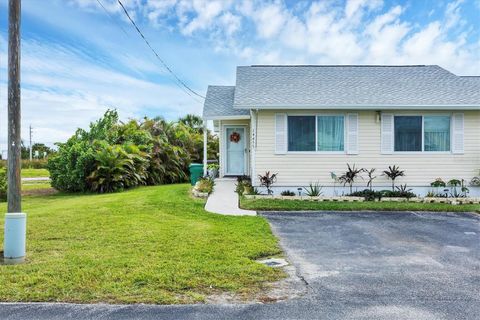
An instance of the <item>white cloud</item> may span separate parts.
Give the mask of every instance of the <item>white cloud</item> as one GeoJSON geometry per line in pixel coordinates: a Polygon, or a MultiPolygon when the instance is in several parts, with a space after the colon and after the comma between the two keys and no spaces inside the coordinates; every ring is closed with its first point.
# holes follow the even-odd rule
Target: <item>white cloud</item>
{"type": "Polygon", "coordinates": [[[228,2],[224,1],[192,0],[194,1],[182,1],[184,4],[185,15],[186,14],[193,11],[195,15],[192,19],[187,22],[182,29],[182,33],[189,35],[198,30],[204,30],[209,28],[217,17],[221,14],[224,8],[228,6],[228,2]]]}
{"type": "Polygon", "coordinates": [[[262,38],[268,39],[273,37],[277,35],[280,31],[287,19],[282,6],[279,2],[275,2],[261,7],[256,9],[252,16],[256,24],[258,35],[262,38]]]}
{"type": "Polygon", "coordinates": [[[444,25],[445,29],[449,29],[461,23],[461,4],[465,1],[461,0],[457,0],[447,4],[446,10],[445,13],[446,20],[444,25]]]}
{"type": "Polygon", "coordinates": [[[383,5],[383,1],[381,0],[347,0],[345,7],[345,15],[347,19],[351,18],[360,11],[364,8],[367,9],[371,10],[379,8],[383,5]]]}
{"type": "Polygon", "coordinates": [[[225,12],[219,19],[221,24],[224,28],[227,35],[230,36],[240,29],[241,25],[241,17],[233,14],[230,12],[225,12]]]}
{"type": "MultiPolygon", "coordinates": [[[[342,5],[334,1],[299,2],[290,7],[282,0],[261,1],[257,0],[220,1],[192,0],[148,0],[143,7],[137,7],[137,12],[146,12],[149,19],[162,26],[167,25],[176,27],[181,34],[195,41],[207,40],[212,42],[215,51],[234,55],[253,63],[269,61],[280,64],[289,61],[338,64],[345,63],[383,63],[387,64],[402,63],[436,63],[440,60],[445,68],[454,68],[453,72],[464,73],[478,72],[480,66],[473,70],[465,66],[479,65],[479,59],[473,52],[478,46],[479,39],[467,43],[468,34],[475,28],[468,28],[466,20],[462,18],[462,8],[465,0],[456,0],[428,10],[443,10],[443,19],[431,21],[425,24],[421,21],[410,21],[405,13],[408,8],[400,5],[386,6],[383,0],[348,0],[342,5]],[[459,63],[458,59],[469,59],[459,63]]],[[[94,0],[75,0],[83,3],[84,7],[92,4],[94,0]]],[[[136,0],[130,0],[129,4],[130,8],[141,5],[136,0]]]]}
{"type": "MultiPolygon", "coordinates": [[[[30,124],[35,128],[33,140],[50,144],[57,141],[64,141],[79,127],[86,127],[90,121],[97,119],[108,108],[117,108],[122,119],[143,117],[149,109],[156,115],[163,115],[170,119],[188,112],[200,113],[201,104],[192,102],[191,98],[182,93],[180,94],[177,86],[170,82],[162,84],[126,74],[88,59],[83,53],[68,46],[29,40],[24,40],[22,44],[22,138],[28,137],[28,128],[30,124]]],[[[0,85],[0,129],[0,148],[5,150],[6,134],[6,82],[1,80],[0,85]]],[[[2,51],[0,68],[2,74],[6,74],[6,52],[2,51]]],[[[0,34],[0,48],[5,48],[5,40],[0,34]]],[[[125,59],[133,59],[128,55],[125,59]]]]}

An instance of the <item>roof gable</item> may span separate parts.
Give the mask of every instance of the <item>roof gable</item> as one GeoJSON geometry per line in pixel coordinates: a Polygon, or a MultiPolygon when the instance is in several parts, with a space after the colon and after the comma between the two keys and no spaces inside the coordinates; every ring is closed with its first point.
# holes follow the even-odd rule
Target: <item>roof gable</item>
{"type": "Polygon", "coordinates": [[[207,92],[203,110],[203,118],[208,119],[218,119],[224,117],[236,117],[249,116],[250,113],[249,110],[243,109],[234,109],[233,105],[235,86],[208,86],[207,92]]]}

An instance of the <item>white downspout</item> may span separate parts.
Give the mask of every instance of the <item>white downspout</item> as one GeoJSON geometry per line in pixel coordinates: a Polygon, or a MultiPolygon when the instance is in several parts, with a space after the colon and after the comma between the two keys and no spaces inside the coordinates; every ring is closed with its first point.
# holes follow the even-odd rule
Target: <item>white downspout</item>
{"type": "Polygon", "coordinates": [[[207,145],[208,147],[207,140],[208,136],[207,131],[207,120],[204,120],[203,127],[203,176],[206,176],[207,174],[207,167],[208,163],[207,162],[208,158],[208,154],[207,145]]]}

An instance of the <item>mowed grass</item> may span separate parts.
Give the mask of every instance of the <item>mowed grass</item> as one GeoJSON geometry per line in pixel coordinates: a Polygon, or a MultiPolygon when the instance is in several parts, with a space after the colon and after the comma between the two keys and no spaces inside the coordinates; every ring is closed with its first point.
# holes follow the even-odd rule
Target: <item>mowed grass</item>
{"type": "Polygon", "coordinates": [[[386,211],[429,211],[452,212],[469,212],[480,211],[480,204],[453,205],[449,204],[433,203],[394,202],[347,202],[319,201],[286,200],[276,199],[251,199],[241,198],[241,207],[245,209],[263,211],[296,211],[313,210],[336,211],[350,211],[363,210],[386,211]]]}
{"type": "Polygon", "coordinates": [[[45,177],[49,177],[49,171],[46,169],[21,169],[21,177],[24,178],[45,177]]]}
{"type": "Polygon", "coordinates": [[[22,184],[22,191],[26,191],[42,189],[50,189],[52,188],[50,182],[48,181],[23,181],[22,184]]]}
{"type": "MultiPolygon", "coordinates": [[[[58,195],[24,197],[23,209],[28,215],[27,248],[27,263],[14,266],[0,265],[0,301],[45,301],[89,303],[99,302],[116,303],[154,303],[161,304],[202,302],[208,295],[228,292],[247,297],[260,290],[269,281],[277,280],[283,276],[282,272],[257,263],[255,259],[280,253],[280,249],[266,221],[260,217],[233,217],[211,214],[203,211],[204,201],[190,198],[188,185],[167,185],[169,186],[144,187],[120,193],[101,195],[58,195]]],[[[0,240],[3,240],[3,213],[0,218],[0,240]]],[[[2,212],[6,212],[6,205],[1,203],[2,212]]]]}

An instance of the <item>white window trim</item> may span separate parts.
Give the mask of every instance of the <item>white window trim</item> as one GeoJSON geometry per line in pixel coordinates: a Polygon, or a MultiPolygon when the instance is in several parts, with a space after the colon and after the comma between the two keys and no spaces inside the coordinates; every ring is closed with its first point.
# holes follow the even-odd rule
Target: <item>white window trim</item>
{"type": "Polygon", "coordinates": [[[304,114],[290,113],[286,113],[286,128],[287,150],[286,154],[300,154],[298,155],[307,154],[333,154],[342,155],[347,154],[346,147],[346,137],[347,133],[346,122],[346,113],[326,113],[304,114]],[[315,117],[315,145],[316,151],[289,151],[288,135],[289,131],[288,124],[288,116],[308,116],[315,117]],[[317,116],[343,116],[344,122],[344,143],[343,141],[344,151],[318,151],[318,123],[317,116]]]}
{"type": "Polygon", "coordinates": [[[406,155],[413,154],[453,154],[452,149],[453,147],[452,134],[453,136],[452,127],[453,113],[446,114],[448,113],[442,113],[440,114],[393,114],[393,154],[402,154],[406,155]],[[422,149],[421,151],[395,151],[395,116],[407,116],[413,117],[413,116],[422,118],[422,127],[421,129],[422,141],[421,145],[422,149]],[[424,141],[425,137],[424,126],[424,120],[425,116],[429,117],[430,116],[448,116],[450,119],[450,149],[449,151],[425,151],[424,141]]]}

